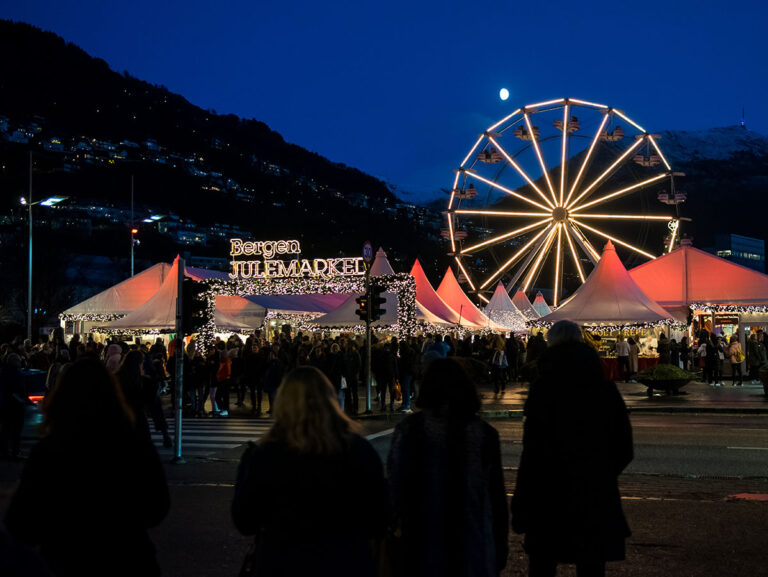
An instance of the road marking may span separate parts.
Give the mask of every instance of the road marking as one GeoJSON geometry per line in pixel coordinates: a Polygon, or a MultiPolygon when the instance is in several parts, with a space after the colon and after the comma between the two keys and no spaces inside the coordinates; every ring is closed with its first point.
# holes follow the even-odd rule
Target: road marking
{"type": "Polygon", "coordinates": [[[393,433],[395,429],[393,428],[392,428],[365,436],[367,440],[370,441],[383,436],[389,435],[393,433]]]}
{"type": "Polygon", "coordinates": [[[726,447],[727,449],[734,450],[768,450],[768,447],[726,447]]]}

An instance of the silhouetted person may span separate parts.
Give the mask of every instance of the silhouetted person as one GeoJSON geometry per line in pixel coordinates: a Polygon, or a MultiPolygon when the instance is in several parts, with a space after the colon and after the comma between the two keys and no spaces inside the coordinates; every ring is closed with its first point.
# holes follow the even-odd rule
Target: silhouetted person
{"type": "Polygon", "coordinates": [[[508,515],[501,462],[499,437],[497,431],[477,416],[480,404],[476,388],[458,362],[449,358],[438,358],[431,362],[426,370],[416,405],[421,411],[406,417],[396,427],[388,459],[388,472],[396,522],[402,531],[403,566],[395,573],[408,577],[496,577],[506,564],[508,548],[508,515]]]}
{"type": "Polygon", "coordinates": [[[325,375],[313,366],[302,366],[290,372],[280,386],[275,400],[274,425],[261,441],[245,452],[240,464],[232,509],[233,520],[239,531],[247,535],[258,535],[258,552],[253,560],[256,576],[305,577],[311,575],[342,577],[371,577],[377,573],[368,541],[383,534],[388,518],[387,490],[381,462],[375,450],[360,434],[360,426],[341,411],[335,390],[325,375]]]}
{"type": "Polygon", "coordinates": [[[554,577],[558,563],[576,563],[578,577],[604,576],[606,561],[624,560],[625,538],[631,535],[621,507],[617,478],[633,457],[632,432],[625,404],[614,383],[605,379],[597,352],[582,341],[580,327],[569,321],[560,321],[551,328],[548,335],[549,347],[539,360],[540,378],[532,384],[526,406],[523,445],[516,486],[511,506],[513,530],[525,534],[525,548],[529,556],[531,577],[554,577]]]}
{"type": "Polygon", "coordinates": [[[24,423],[25,407],[29,402],[27,398],[23,378],[21,373],[22,359],[17,353],[9,353],[5,360],[5,364],[0,367],[0,457],[10,457],[14,459],[18,458],[20,454],[21,435],[24,423]]]}
{"type": "Polygon", "coordinates": [[[5,522],[10,534],[29,545],[39,546],[41,554],[57,577],[124,576],[158,576],[160,572],[147,530],[163,521],[169,509],[169,495],[163,469],[156,451],[149,440],[138,438],[133,426],[133,416],[115,379],[99,361],[86,358],[64,367],[53,389],[44,400],[44,438],[33,448],[22,474],[21,481],[8,507],[5,522]]]}

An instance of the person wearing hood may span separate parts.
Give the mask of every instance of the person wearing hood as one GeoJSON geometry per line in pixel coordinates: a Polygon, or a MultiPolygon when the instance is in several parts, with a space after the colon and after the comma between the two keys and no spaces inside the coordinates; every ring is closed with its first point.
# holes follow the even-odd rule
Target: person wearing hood
{"type": "Polygon", "coordinates": [[[606,562],[625,559],[625,541],[630,531],[622,510],[617,477],[633,459],[632,431],[625,404],[615,384],[605,378],[598,353],[583,341],[580,327],[571,321],[559,321],[548,332],[548,347],[539,359],[539,378],[532,384],[525,408],[523,447],[511,509],[513,531],[525,534],[524,546],[528,554],[531,577],[555,577],[558,563],[576,563],[578,576],[604,576],[606,562]]]}
{"type": "Polygon", "coordinates": [[[118,344],[111,344],[107,349],[106,367],[111,373],[115,374],[118,370],[121,364],[122,356],[122,347],[118,344]]]}

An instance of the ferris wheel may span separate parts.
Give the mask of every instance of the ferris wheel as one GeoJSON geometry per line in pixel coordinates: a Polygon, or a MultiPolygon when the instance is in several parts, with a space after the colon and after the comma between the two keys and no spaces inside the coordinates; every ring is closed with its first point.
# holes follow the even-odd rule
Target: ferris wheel
{"type": "Polygon", "coordinates": [[[519,288],[526,292],[533,287],[552,289],[554,307],[559,305],[566,277],[570,286],[585,282],[589,269],[599,261],[601,244],[610,239],[621,251],[649,260],[657,256],[645,250],[651,227],[665,237],[663,251],[671,251],[679,240],[679,204],[685,201],[685,194],[674,190],[674,172],[658,144],[658,135],[650,134],[622,111],[605,105],[571,98],[562,98],[521,107],[483,131],[458,167],[450,193],[443,236],[450,241],[451,253],[458,266],[460,279],[485,303],[498,282],[504,282],[508,291],[519,288]],[[649,211],[653,203],[662,210],[649,211]]]}

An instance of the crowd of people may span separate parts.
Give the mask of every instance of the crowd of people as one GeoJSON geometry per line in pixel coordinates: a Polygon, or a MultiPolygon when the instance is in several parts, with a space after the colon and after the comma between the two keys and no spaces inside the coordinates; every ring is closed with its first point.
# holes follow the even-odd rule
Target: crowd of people
{"type": "MultiPolygon", "coordinates": [[[[273,389],[264,387],[274,421],[268,433],[245,451],[238,470],[231,512],[236,528],[255,539],[243,565],[241,575],[427,576],[496,577],[508,562],[508,528],[524,534],[531,576],[553,577],[558,563],[576,563],[580,577],[604,576],[606,561],[623,559],[628,528],[621,509],[617,477],[632,458],[632,442],[627,410],[614,384],[605,379],[596,350],[583,342],[579,327],[564,320],[551,328],[546,341],[538,334],[525,347],[536,359],[539,377],[531,384],[517,485],[510,510],[506,498],[498,432],[479,417],[480,397],[463,355],[487,359],[500,393],[521,352],[519,343],[493,337],[457,342],[435,336],[375,343],[374,371],[382,392],[391,395],[389,378],[418,380],[414,413],[404,415],[394,432],[385,468],[359,425],[342,407],[348,397],[340,380],[348,377],[338,359],[357,352],[359,343],[351,339],[327,340],[285,335],[268,345],[256,339],[215,343],[217,387],[207,382],[209,399],[216,409],[220,383],[233,378],[236,364],[247,375],[248,354],[265,356],[264,381],[272,361],[281,364],[280,380],[273,389]]],[[[102,347],[77,343],[73,360],[62,359],[43,402],[44,436],[29,456],[4,521],[9,534],[0,533],[0,546],[34,575],[160,575],[160,569],[147,531],[162,522],[170,508],[169,492],[160,459],[146,432],[152,411],[140,383],[148,371],[168,371],[178,347],[110,344],[102,347]],[[25,547],[37,547],[44,564],[25,547]],[[86,529],[71,531],[73,518],[86,529]]],[[[184,350],[185,364],[205,366],[212,353],[198,355],[193,342],[184,350]]],[[[243,401],[250,383],[230,383],[239,403],[243,401]]],[[[64,350],[53,338],[51,354],[58,359],[64,350]]]]}

